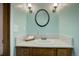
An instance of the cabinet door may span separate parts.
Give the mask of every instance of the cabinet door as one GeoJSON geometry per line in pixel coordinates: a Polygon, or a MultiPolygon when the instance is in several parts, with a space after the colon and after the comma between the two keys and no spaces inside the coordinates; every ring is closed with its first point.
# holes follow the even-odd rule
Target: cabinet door
{"type": "Polygon", "coordinates": [[[55,56],[56,54],[56,49],[44,48],[32,48],[32,55],[35,56],[55,56]]]}
{"type": "Polygon", "coordinates": [[[71,56],[72,54],[72,49],[70,48],[60,48],[62,49],[57,49],[57,56],[71,56]]]}
{"type": "Polygon", "coordinates": [[[26,48],[22,47],[17,47],[16,50],[16,56],[56,56],[56,49],[48,48],[30,48],[28,47],[29,48],[24,47],[26,48]]]}
{"type": "Polygon", "coordinates": [[[16,49],[16,56],[29,56],[30,55],[29,51],[30,53],[30,48],[18,47],[16,49]]]}

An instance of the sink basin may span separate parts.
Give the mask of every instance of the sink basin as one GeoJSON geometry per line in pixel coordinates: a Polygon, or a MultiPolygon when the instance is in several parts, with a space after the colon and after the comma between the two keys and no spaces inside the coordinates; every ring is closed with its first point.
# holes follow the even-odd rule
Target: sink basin
{"type": "Polygon", "coordinates": [[[49,39],[36,39],[38,40],[34,40],[36,41],[33,43],[37,44],[41,45],[39,44],[45,45],[49,45],[50,43],[50,45],[55,43],[53,42],[49,39]]]}
{"type": "Polygon", "coordinates": [[[41,38],[41,40],[47,40],[47,38],[41,38]]]}

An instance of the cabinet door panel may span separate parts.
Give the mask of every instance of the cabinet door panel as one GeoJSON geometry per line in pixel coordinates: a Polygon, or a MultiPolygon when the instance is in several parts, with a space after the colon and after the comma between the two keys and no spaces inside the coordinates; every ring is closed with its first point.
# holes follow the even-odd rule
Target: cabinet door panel
{"type": "Polygon", "coordinates": [[[17,47],[16,50],[16,56],[29,56],[30,55],[29,51],[30,53],[30,48],[25,48],[17,47]]]}
{"type": "Polygon", "coordinates": [[[54,48],[55,49],[49,48],[28,48],[24,47],[26,48],[22,47],[17,47],[16,50],[16,55],[19,56],[55,56],[56,54],[56,49],[54,48]]]}
{"type": "Polygon", "coordinates": [[[72,54],[72,49],[68,48],[60,48],[62,49],[57,49],[57,56],[71,56],[72,54]]]}
{"type": "Polygon", "coordinates": [[[56,49],[44,48],[33,48],[32,51],[32,55],[35,56],[55,56],[56,54],[56,49]]]}

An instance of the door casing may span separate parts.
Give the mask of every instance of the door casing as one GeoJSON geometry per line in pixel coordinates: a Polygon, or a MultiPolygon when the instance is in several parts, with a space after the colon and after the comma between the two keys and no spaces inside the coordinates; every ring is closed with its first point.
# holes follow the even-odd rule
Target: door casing
{"type": "Polygon", "coordinates": [[[3,55],[6,56],[10,56],[10,3],[3,3],[3,55]]]}

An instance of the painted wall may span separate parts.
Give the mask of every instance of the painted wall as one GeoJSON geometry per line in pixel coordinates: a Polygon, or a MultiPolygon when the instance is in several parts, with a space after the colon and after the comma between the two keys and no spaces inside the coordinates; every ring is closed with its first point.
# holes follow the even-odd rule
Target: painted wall
{"type": "Polygon", "coordinates": [[[2,42],[3,38],[3,6],[0,2],[0,55],[4,54],[3,53],[3,46],[2,42]]]}
{"type": "MultiPolygon", "coordinates": [[[[39,3],[37,4],[32,4],[33,6],[33,10],[32,8],[33,12],[32,14],[28,13],[27,14],[27,20],[26,18],[27,22],[27,34],[37,34],[37,36],[39,32],[40,35],[51,34],[58,34],[59,32],[59,24],[58,15],[57,14],[52,12],[51,9],[50,4],[46,4],[40,3],[42,4],[39,3]],[[35,22],[35,16],[36,12],[40,9],[46,9],[48,12],[50,16],[50,20],[47,26],[43,27],[39,27],[35,22]]],[[[39,18],[41,21],[40,22],[46,21],[45,20],[45,18],[41,20],[40,16],[39,18]]],[[[43,17],[46,17],[44,14],[43,17]]]]}
{"type": "Polygon", "coordinates": [[[10,48],[11,50],[11,55],[15,55],[16,49],[15,51],[15,47],[16,41],[15,40],[17,36],[27,35],[26,34],[26,13],[23,11],[21,11],[18,9],[12,4],[11,5],[11,23],[10,21],[11,27],[10,26],[11,30],[11,38],[10,36],[11,42],[10,40],[11,44],[10,48]]]}
{"type": "Polygon", "coordinates": [[[64,35],[73,37],[74,41],[74,55],[78,55],[79,57],[79,4],[71,4],[65,7],[58,13],[59,15],[59,29],[61,30],[59,30],[61,35],[64,35]]]}

